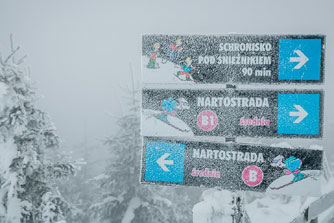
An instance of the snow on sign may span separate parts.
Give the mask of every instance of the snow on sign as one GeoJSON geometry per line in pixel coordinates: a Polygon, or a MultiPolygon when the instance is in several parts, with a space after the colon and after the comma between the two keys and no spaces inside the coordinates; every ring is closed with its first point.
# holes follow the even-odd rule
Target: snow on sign
{"type": "Polygon", "coordinates": [[[320,150],[278,148],[265,146],[237,144],[227,144],[211,142],[203,142],[179,140],[175,140],[166,138],[144,137],[144,144],[142,160],[141,182],[165,185],[201,186],[206,187],[219,187],[228,190],[244,190],[273,193],[297,195],[320,196],[320,178],[322,166],[322,160],[323,152],[320,150]]]}
{"type": "Polygon", "coordinates": [[[144,83],[178,83],[182,84],[203,83],[323,83],[324,75],[324,65],[325,35],[207,35],[142,35],[142,71],[144,83]]]}
{"type": "Polygon", "coordinates": [[[230,136],[234,137],[238,136],[263,137],[308,137],[318,138],[322,137],[323,110],[323,94],[321,90],[245,90],[225,89],[221,90],[205,89],[151,89],[145,88],[142,92],[142,135],[147,136],[230,136]]]}

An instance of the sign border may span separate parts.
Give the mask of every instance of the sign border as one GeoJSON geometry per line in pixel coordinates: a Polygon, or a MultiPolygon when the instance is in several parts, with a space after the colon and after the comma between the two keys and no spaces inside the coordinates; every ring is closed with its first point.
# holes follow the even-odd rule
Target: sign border
{"type": "MultiPolygon", "coordinates": [[[[258,37],[256,38],[264,37],[268,38],[268,37],[279,40],[282,39],[321,39],[320,77],[320,80],[279,80],[279,74],[276,79],[272,81],[262,82],[258,82],[240,81],[238,82],[222,81],[215,83],[202,81],[204,82],[186,83],[164,83],[160,82],[154,83],[144,83],[144,85],[160,84],[177,85],[183,85],[212,84],[242,84],[257,85],[262,84],[273,85],[277,84],[298,85],[305,84],[316,85],[321,84],[321,85],[325,83],[325,60],[326,38],[326,34],[210,34],[180,34],[174,33],[176,34],[142,34],[141,37],[142,38],[141,45],[141,50],[143,47],[143,40],[145,36],[190,36],[207,37],[211,36],[218,37],[226,37],[230,38],[237,37],[258,37]]],[[[141,58],[141,67],[142,79],[144,75],[145,75],[143,71],[143,62],[141,58]]],[[[277,52],[277,58],[279,58],[279,52],[277,52]]],[[[278,72],[279,67],[276,67],[277,71],[278,72]]]]}
{"type": "MultiPolygon", "coordinates": [[[[289,150],[301,149],[308,150],[321,151],[322,153],[321,161],[323,164],[324,154],[324,150],[318,149],[308,149],[301,147],[294,147],[293,149],[289,148],[281,147],[275,147],[268,145],[258,144],[236,143],[232,143],[220,142],[216,140],[207,140],[195,139],[186,138],[188,139],[183,139],[176,137],[149,137],[145,136],[141,138],[143,139],[141,147],[142,151],[141,156],[139,183],[141,184],[161,186],[172,186],[183,187],[202,188],[206,189],[215,188],[220,188],[224,190],[235,191],[251,191],[261,193],[266,193],[266,191],[262,191],[252,190],[253,186],[248,190],[243,190],[237,189],[231,190],[218,186],[212,187],[208,187],[204,185],[196,186],[198,185],[185,185],[184,182],[180,183],[175,182],[153,181],[149,181],[145,180],[146,156],[146,149],[145,147],[149,141],[184,144],[188,142],[191,143],[204,143],[221,144],[228,147],[239,146],[265,147],[269,147],[276,150],[282,149],[289,150]]],[[[319,170],[323,172],[323,167],[319,170]]],[[[320,197],[320,191],[319,194],[320,197]]],[[[286,193],[281,193],[284,194],[286,193]]]]}
{"type": "MultiPolygon", "coordinates": [[[[141,134],[142,132],[142,120],[143,122],[142,112],[144,108],[143,103],[143,96],[144,98],[143,92],[147,90],[166,90],[179,91],[177,90],[185,91],[189,90],[198,91],[208,90],[219,91],[230,91],[228,92],[235,91],[252,91],[256,92],[263,91],[270,91],[275,92],[278,94],[319,94],[319,135],[301,134],[278,134],[276,131],[276,135],[271,136],[267,136],[237,135],[229,134],[223,135],[207,136],[210,137],[237,137],[250,138],[248,137],[255,138],[292,138],[321,139],[323,138],[324,124],[323,126],[324,120],[324,90],[322,89],[270,89],[266,88],[256,89],[245,89],[247,88],[239,89],[231,89],[223,88],[225,89],[213,88],[171,88],[173,89],[165,88],[156,88],[145,87],[142,88],[141,107],[141,134]]],[[[278,106],[273,109],[277,115],[278,106]]],[[[207,135],[196,135],[193,137],[201,137],[207,135]]],[[[142,136],[146,136],[157,137],[150,135],[142,135],[142,136]]],[[[163,137],[170,137],[168,136],[160,136],[163,137]]]]}

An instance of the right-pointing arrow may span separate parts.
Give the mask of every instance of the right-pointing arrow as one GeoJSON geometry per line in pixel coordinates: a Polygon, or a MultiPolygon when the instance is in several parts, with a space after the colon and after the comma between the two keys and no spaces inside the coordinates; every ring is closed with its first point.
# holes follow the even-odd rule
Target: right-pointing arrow
{"type": "Polygon", "coordinates": [[[295,53],[300,57],[292,57],[290,58],[290,62],[298,62],[298,64],[292,69],[300,69],[309,59],[309,58],[305,56],[303,52],[299,50],[294,50],[294,54],[295,53]]]}
{"type": "Polygon", "coordinates": [[[308,113],[299,105],[294,105],[294,107],[299,111],[297,112],[289,112],[289,116],[295,116],[299,117],[292,123],[296,124],[300,123],[307,115],[308,117],[308,113]]]}
{"type": "Polygon", "coordinates": [[[171,155],[168,153],[166,153],[160,157],[157,161],[158,165],[165,171],[169,171],[169,169],[165,166],[168,165],[172,165],[174,164],[173,160],[166,160],[167,157],[171,155]]]}

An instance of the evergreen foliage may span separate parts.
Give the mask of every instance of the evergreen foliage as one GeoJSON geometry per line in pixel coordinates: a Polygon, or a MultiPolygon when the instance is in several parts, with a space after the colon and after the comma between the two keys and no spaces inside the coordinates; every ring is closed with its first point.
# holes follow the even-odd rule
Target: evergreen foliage
{"type": "Polygon", "coordinates": [[[0,86],[2,90],[0,94],[0,151],[2,158],[0,161],[0,222],[7,223],[50,223],[59,222],[64,219],[65,214],[69,211],[69,207],[56,187],[56,180],[74,174],[75,170],[75,166],[69,162],[57,159],[56,153],[58,150],[60,140],[55,131],[55,127],[46,113],[36,107],[35,102],[37,98],[37,94],[33,88],[28,76],[28,70],[23,64],[24,57],[21,59],[17,59],[20,47],[12,48],[12,52],[8,57],[4,58],[0,56],[0,86]]]}

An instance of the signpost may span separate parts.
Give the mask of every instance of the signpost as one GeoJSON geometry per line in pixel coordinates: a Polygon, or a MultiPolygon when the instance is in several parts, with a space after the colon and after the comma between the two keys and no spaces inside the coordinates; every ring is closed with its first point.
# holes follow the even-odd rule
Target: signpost
{"type": "Polygon", "coordinates": [[[145,137],[143,149],[142,162],[141,182],[165,185],[199,186],[208,187],[219,187],[228,190],[244,190],[273,193],[288,193],[296,195],[300,195],[319,196],[320,190],[320,178],[322,166],[322,160],[323,152],[320,150],[277,148],[266,146],[224,143],[177,140],[153,137],[145,137]]]}
{"type": "Polygon", "coordinates": [[[324,79],[324,61],[325,39],[325,35],[142,35],[142,66],[143,82],[147,84],[158,83],[176,83],[183,84],[206,83],[239,83],[243,84],[252,83],[323,83],[324,79]]]}
{"type": "Polygon", "coordinates": [[[222,136],[233,137],[237,136],[274,137],[307,137],[318,138],[322,137],[323,109],[323,92],[319,90],[236,90],[224,89],[220,90],[204,89],[179,89],[175,90],[167,89],[143,89],[142,94],[142,134],[146,136],[222,136]]]}
{"type": "MultiPolygon", "coordinates": [[[[243,190],[297,195],[320,196],[320,178],[322,167],[323,152],[317,150],[277,148],[269,146],[235,144],[235,137],[258,137],[323,138],[324,95],[322,90],[285,90],[271,89],[243,90],[236,89],[236,84],[296,84],[324,84],[325,35],[142,35],[142,74],[144,87],[142,91],[142,133],[144,140],[142,163],[141,182],[154,184],[213,187],[219,187],[230,191],[243,190]],[[196,138],[197,136],[224,137],[234,143],[201,142],[192,140],[184,140],[184,137],[196,138]],[[209,89],[206,84],[226,84],[226,89],[209,89]],[[173,139],[164,137],[179,137],[173,139]]],[[[309,216],[314,218],[319,212],[319,207],[327,204],[334,197],[330,194],[321,204],[313,203],[309,210],[309,216]]]]}

